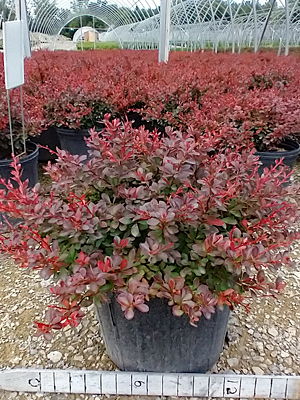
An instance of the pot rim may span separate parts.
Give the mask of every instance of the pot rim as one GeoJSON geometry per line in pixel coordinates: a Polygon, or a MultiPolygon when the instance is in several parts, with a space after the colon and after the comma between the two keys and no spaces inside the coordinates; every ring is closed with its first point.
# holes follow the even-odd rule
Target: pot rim
{"type": "Polygon", "coordinates": [[[286,147],[286,151],[273,151],[275,152],[267,151],[256,151],[254,154],[257,156],[268,156],[274,158],[280,158],[288,156],[297,155],[300,153],[300,146],[298,142],[293,139],[289,138],[287,138],[281,142],[280,146],[284,148],[286,147]]]}
{"type": "MultiPolygon", "coordinates": [[[[29,155],[28,153],[25,157],[19,158],[19,162],[21,165],[26,163],[32,160],[38,156],[39,149],[38,145],[30,141],[26,141],[26,145],[33,150],[29,155]]],[[[12,158],[10,159],[0,160],[0,167],[5,166],[9,166],[13,160],[12,158]]]]}

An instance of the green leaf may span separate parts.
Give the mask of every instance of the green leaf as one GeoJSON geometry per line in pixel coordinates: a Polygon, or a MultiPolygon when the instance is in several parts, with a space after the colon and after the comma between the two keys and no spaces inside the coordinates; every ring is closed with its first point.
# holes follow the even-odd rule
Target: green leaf
{"type": "Polygon", "coordinates": [[[118,228],[119,224],[119,221],[112,221],[110,225],[111,228],[114,229],[118,228]]]}
{"type": "Polygon", "coordinates": [[[130,231],[125,231],[123,234],[123,238],[125,239],[129,237],[131,233],[130,231]]]}
{"type": "Polygon", "coordinates": [[[227,290],[228,288],[228,287],[223,281],[219,286],[220,290],[223,291],[227,290]]]}
{"type": "Polygon", "coordinates": [[[58,272],[59,279],[65,279],[68,275],[68,271],[65,267],[61,267],[63,268],[60,268],[59,273],[58,272]]]}
{"type": "Polygon", "coordinates": [[[127,225],[120,225],[119,228],[119,230],[123,232],[127,230],[127,225]]]}
{"type": "Polygon", "coordinates": [[[237,210],[230,210],[230,213],[235,216],[235,217],[240,218],[242,217],[241,213],[237,210]]]}
{"type": "Polygon", "coordinates": [[[106,255],[111,256],[113,253],[113,248],[111,247],[106,247],[105,250],[106,255]]]}
{"type": "Polygon", "coordinates": [[[74,261],[77,257],[77,252],[74,246],[73,245],[69,248],[68,253],[68,254],[65,260],[68,263],[73,263],[74,261]]]}
{"type": "Polygon", "coordinates": [[[196,252],[192,251],[191,251],[190,255],[192,260],[199,260],[200,258],[200,257],[196,252]]]}
{"type": "Polygon", "coordinates": [[[188,234],[188,237],[193,241],[195,240],[197,232],[193,229],[191,229],[188,234]]]}
{"type": "Polygon", "coordinates": [[[146,274],[146,279],[149,280],[152,278],[156,275],[156,272],[154,272],[148,271],[146,274]]]}
{"type": "Polygon", "coordinates": [[[186,234],[182,232],[179,232],[177,235],[177,237],[180,239],[178,240],[186,241],[186,234]]]}
{"type": "Polygon", "coordinates": [[[132,223],[132,219],[125,217],[121,217],[123,218],[120,218],[119,222],[124,225],[128,225],[132,223]]]}
{"type": "Polygon", "coordinates": [[[137,224],[134,224],[131,229],[131,234],[135,237],[139,236],[140,235],[139,228],[137,224]]]}
{"type": "Polygon", "coordinates": [[[202,258],[201,261],[201,265],[204,266],[206,265],[209,260],[207,259],[209,258],[202,258]]]}
{"type": "Polygon", "coordinates": [[[137,223],[139,224],[139,228],[140,230],[144,230],[148,229],[148,224],[147,220],[141,220],[137,223]]]}
{"type": "Polygon", "coordinates": [[[97,307],[101,307],[102,303],[100,299],[98,298],[100,297],[95,297],[97,296],[93,297],[93,301],[95,306],[97,307]]]}
{"type": "Polygon", "coordinates": [[[205,274],[206,270],[201,266],[197,266],[199,267],[197,269],[193,269],[193,271],[196,276],[200,276],[205,274]]]}
{"type": "Polygon", "coordinates": [[[99,292],[107,292],[113,289],[114,286],[113,282],[109,282],[111,283],[108,283],[104,285],[99,288],[99,292]]]}
{"type": "Polygon", "coordinates": [[[222,219],[226,224],[232,225],[236,225],[238,222],[235,218],[231,217],[227,217],[222,219]]]}
{"type": "Polygon", "coordinates": [[[151,271],[159,271],[160,269],[158,265],[156,264],[152,264],[148,265],[148,266],[151,271]]]}
{"type": "Polygon", "coordinates": [[[236,199],[232,199],[230,202],[230,207],[232,207],[232,208],[236,205],[237,201],[236,199]]]}
{"type": "Polygon", "coordinates": [[[192,271],[191,268],[187,267],[184,268],[184,269],[180,271],[180,276],[185,277],[187,276],[185,275],[190,275],[192,271]]]}

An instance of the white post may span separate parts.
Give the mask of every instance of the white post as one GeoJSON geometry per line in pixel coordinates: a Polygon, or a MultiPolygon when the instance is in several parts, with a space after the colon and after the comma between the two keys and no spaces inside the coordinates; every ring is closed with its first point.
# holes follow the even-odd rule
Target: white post
{"type": "Polygon", "coordinates": [[[23,20],[23,31],[24,39],[23,37],[24,49],[24,57],[27,58],[31,57],[31,52],[30,35],[28,27],[27,8],[26,0],[15,0],[15,4],[16,18],[18,20],[23,20]]]}
{"type": "Polygon", "coordinates": [[[256,1],[254,0],[252,0],[253,11],[254,21],[254,52],[257,52],[258,48],[257,46],[258,42],[258,31],[257,18],[256,5],[256,1]]]}
{"type": "Polygon", "coordinates": [[[277,55],[280,56],[281,54],[282,42],[282,38],[280,38],[279,44],[278,51],[277,55]]]}
{"type": "Polygon", "coordinates": [[[170,26],[170,18],[171,0],[161,0],[160,17],[160,27],[159,50],[159,62],[167,62],[169,57],[169,48],[170,26]]]}
{"type": "MultiPolygon", "coordinates": [[[[94,36],[94,51],[96,48],[96,40],[95,25],[95,18],[93,15],[93,22],[94,36]]],[[[98,33],[97,34],[98,36],[98,33]]]]}
{"type": "Polygon", "coordinates": [[[15,0],[15,7],[16,19],[19,20],[21,19],[21,13],[20,0],[15,0]]]}
{"type": "Polygon", "coordinates": [[[232,10],[231,4],[231,0],[228,0],[228,3],[230,15],[231,28],[230,32],[232,39],[232,53],[235,53],[235,38],[234,33],[235,35],[234,29],[235,31],[234,24],[234,20],[232,10]]]}
{"type": "Polygon", "coordinates": [[[82,39],[83,32],[82,27],[82,17],[80,14],[80,23],[81,37],[81,51],[83,51],[83,39],[82,41],[83,37],[82,39]]]}
{"type": "Polygon", "coordinates": [[[289,10],[289,5],[288,0],[285,0],[285,7],[286,25],[286,29],[285,52],[286,57],[289,53],[289,44],[290,38],[289,25],[290,21],[289,10]]]}
{"type": "Polygon", "coordinates": [[[263,29],[261,35],[259,39],[258,45],[257,47],[259,48],[262,42],[267,26],[269,22],[270,18],[275,2],[275,0],[272,0],[272,1],[268,14],[264,23],[263,29]]]}

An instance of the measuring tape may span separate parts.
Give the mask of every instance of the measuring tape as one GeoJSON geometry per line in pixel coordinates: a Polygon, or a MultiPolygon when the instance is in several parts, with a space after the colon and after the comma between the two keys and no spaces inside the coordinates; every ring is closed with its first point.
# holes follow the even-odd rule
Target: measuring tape
{"type": "Polygon", "coordinates": [[[58,393],[70,393],[123,395],[182,396],[223,398],[253,398],[300,399],[300,376],[272,376],[201,374],[138,373],[134,372],[75,370],[27,369],[0,370],[0,389],[8,391],[58,393]]]}

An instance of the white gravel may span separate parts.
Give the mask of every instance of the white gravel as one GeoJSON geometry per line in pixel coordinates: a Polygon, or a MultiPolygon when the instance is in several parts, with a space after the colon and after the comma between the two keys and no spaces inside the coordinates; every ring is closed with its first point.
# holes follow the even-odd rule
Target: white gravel
{"type": "MultiPolygon", "coordinates": [[[[52,299],[38,273],[30,273],[14,266],[11,260],[1,260],[0,268],[0,368],[30,367],[47,368],[76,368],[100,370],[113,370],[115,367],[106,354],[104,346],[100,336],[98,324],[92,310],[80,326],[75,329],[67,329],[64,333],[59,332],[51,343],[47,343],[41,338],[32,337],[34,319],[40,320],[43,311],[47,304],[51,304],[52,299]]],[[[228,339],[218,363],[213,367],[212,372],[232,372],[238,374],[263,374],[296,375],[300,372],[300,305],[299,298],[300,276],[300,242],[294,246],[293,257],[296,261],[296,268],[285,272],[286,288],[279,299],[267,298],[259,299],[252,303],[251,311],[248,315],[241,307],[232,313],[228,329],[228,339]]],[[[79,399],[94,400],[107,398],[116,399],[141,399],[141,397],[49,394],[32,394],[0,391],[0,400],[6,400],[15,399],[20,400],[31,399],[58,400],[62,399],[75,400],[79,399]]],[[[300,172],[298,168],[294,180],[300,180],[300,172]]]]}

